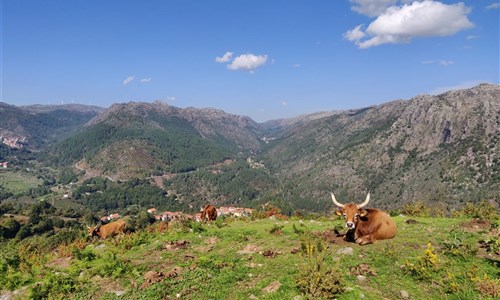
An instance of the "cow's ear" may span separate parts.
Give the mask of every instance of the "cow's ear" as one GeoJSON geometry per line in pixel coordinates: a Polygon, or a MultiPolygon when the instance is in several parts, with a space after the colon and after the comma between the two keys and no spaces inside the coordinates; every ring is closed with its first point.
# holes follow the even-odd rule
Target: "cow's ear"
{"type": "Polygon", "coordinates": [[[359,212],[359,216],[361,217],[365,217],[368,213],[369,212],[365,209],[360,209],[359,212]]]}
{"type": "Polygon", "coordinates": [[[336,211],[336,215],[341,216],[343,215],[343,210],[341,209],[337,209],[336,211]]]}

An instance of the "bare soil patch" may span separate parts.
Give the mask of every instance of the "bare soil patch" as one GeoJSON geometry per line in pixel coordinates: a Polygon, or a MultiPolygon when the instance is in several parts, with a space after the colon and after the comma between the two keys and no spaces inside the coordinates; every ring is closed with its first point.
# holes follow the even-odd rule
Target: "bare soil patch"
{"type": "Polygon", "coordinates": [[[488,230],[491,228],[491,222],[487,220],[477,219],[477,218],[472,220],[461,223],[462,229],[463,227],[466,231],[473,232],[477,232],[481,231],[488,230]]]}

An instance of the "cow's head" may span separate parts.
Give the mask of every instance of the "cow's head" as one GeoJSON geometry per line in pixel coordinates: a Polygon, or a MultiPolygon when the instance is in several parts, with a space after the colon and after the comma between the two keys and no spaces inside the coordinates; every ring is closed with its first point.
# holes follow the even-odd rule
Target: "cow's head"
{"type": "Polygon", "coordinates": [[[368,193],[366,198],[364,202],[360,204],[348,203],[350,204],[342,204],[337,201],[333,193],[331,193],[332,200],[335,205],[340,208],[335,213],[340,216],[344,215],[346,222],[346,227],[349,229],[353,229],[355,228],[359,218],[367,215],[367,211],[363,207],[367,205],[370,199],[370,193],[368,193]]]}
{"type": "Polygon", "coordinates": [[[99,225],[95,227],[88,227],[87,225],[87,229],[90,237],[96,236],[100,229],[100,226],[99,225]]]}

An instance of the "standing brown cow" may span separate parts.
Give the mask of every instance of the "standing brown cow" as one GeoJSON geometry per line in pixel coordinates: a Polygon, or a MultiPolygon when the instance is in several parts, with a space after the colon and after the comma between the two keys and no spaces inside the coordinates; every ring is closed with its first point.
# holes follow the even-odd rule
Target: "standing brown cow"
{"type": "Polygon", "coordinates": [[[217,218],[217,211],[215,206],[210,205],[206,205],[203,209],[203,211],[201,217],[202,222],[206,220],[207,221],[215,221],[217,218]]]}
{"type": "Polygon", "coordinates": [[[331,193],[333,203],[340,208],[335,213],[340,216],[343,215],[346,221],[346,226],[348,229],[348,233],[346,237],[353,234],[354,241],[360,245],[364,245],[372,243],[378,240],[393,238],[396,234],[397,229],[395,223],[386,212],[376,209],[364,209],[363,207],[367,205],[370,199],[370,193],[368,193],[364,202],[358,205],[353,203],[346,204],[342,204],[337,201],[333,193],[331,193]]]}
{"type": "Polygon", "coordinates": [[[104,225],[100,225],[92,228],[87,226],[89,234],[92,238],[94,236],[98,236],[102,239],[106,239],[109,236],[125,232],[125,228],[126,222],[123,220],[117,220],[119,221],[112,222],[104,225]]]}

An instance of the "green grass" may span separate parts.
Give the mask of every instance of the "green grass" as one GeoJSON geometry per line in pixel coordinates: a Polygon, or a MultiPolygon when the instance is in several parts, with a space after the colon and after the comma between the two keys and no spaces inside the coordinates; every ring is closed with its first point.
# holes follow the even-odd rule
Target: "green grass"
{"type": "Polygon", "coordinates": [[[35,176],[26,174],[19,172],[4,170],[0,170],[0,181],[2,185],[5,190],[15,194],[26,192],[31,188],[39,186],[43,182],[35,176]]]}
{"type": "MultiPolygon", "coordinates": [[[[292,299],[301,294],[298,282],[305,282],[317,275],[315,266],[319,266],[328,274],[338,276],[343,293],[330,296],[340,299],[398,299],[402,290],[407,291],[412,299],[495,299],[487,292],[499,287],[500,270],[498,256],[488,256],[479,247],[479,241],[490,235],[490,228],[475,228],[464,226],[465,219],[437,218],[413,218],[419,223],[407,225],[405,217],[395,217],[399,234],[393,239],[362,246],[337,240],[333,244],[318,238],[314,233],[329,230],[343,223],[339,220],[312,221],[308,220],[279,221],[275,220],[233,221],[224,226],[206,225],[191,231],[186,227],[169,228],[166,232],[137,232],[123,237],[119,240],[81,240],[69,245],[60,246],[54,251],[28,253],[24,251],[19,254],[20,268],[8,266],[7,277],[24,281],[13,287],[28,286],[20,298],[39,295],[51,298],[96,299],[177,299],[239,299],[292,299]],[[371,272],[365,273],[366,280],[359,280],[351,269],[359,268],[360,264],[366,264],[371,272]],[[147,283],[144,275],[149,271],[162,272],[163,276],[159,282],[147,283]],[[301,251],[292,255],[291,249],[313,244],[317,247],[307,253],[301,251]],[[353,255],[337,255],[337,250],[347,247],[353,248],[353,255]],[[273,282],[279,282],[280,288],[273,292],[262,291],[273,282]],[[434,265],[425,265],[428,252],[438,262],[434,265]],[[311,275],[299,277],[300,271],[312,267],[311,275]],[[412,273],[409,269],[410,265],[426,266],[412,273]],[[293,228],[293,224],[305,232],[301,235],[293,228]],[[69,257],[66,264],[57,264],[65,257],[69,257]],[[271,229],[281,227],[281,233],[271,229]],[[243,254],[241,250],[255,250],[243,254]],[[115,291],[125,292],[119,297],[115,291]],[[434,249],[428,251],[428,244],[434,249]]],[[[315,284],[324,290],[332,286],[331,281],[315,284]]],[[[10,254],[15,253],[15,247],[23,247],[10,243],[10,254]]],[[[301,299],[308,299],[304,294],[301,299]]]]}

